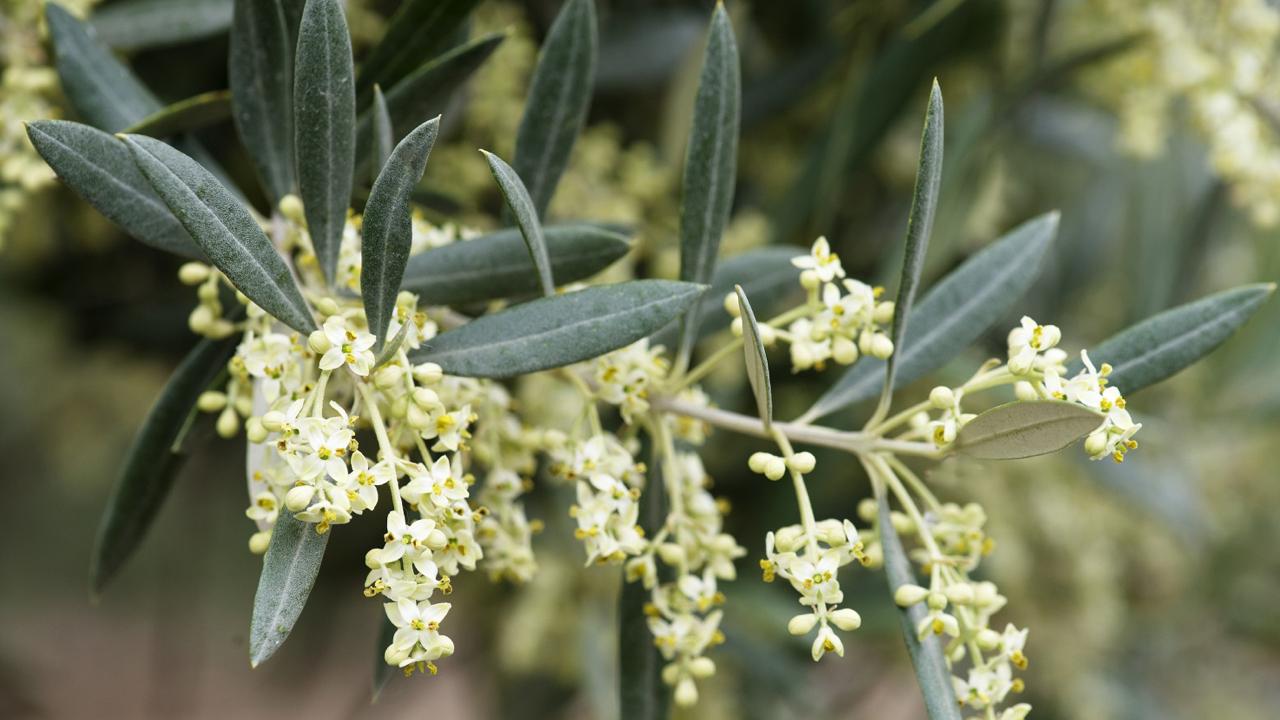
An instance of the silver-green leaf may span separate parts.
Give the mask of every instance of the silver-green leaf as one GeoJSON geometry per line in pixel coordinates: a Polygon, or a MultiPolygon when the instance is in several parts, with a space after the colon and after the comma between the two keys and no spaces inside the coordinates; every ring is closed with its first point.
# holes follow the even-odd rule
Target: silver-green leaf
{"type": "Polygon", "coordinates": [[[1001,405],[981,413],[967,423],[958,433],[954,446],[957,451],[970,457],[993,460],[1019,459],[1057,452],[1071,445],[1100,426],[1105,418],[1102,414],[1078,404],[1053,400],[1017,401],[1001,405]]]}
{"type": "Polygon", "coordinates": [[[374,85],[374,98],[371,111],[373,115],[372,125],[373,129],[373,165],[371,170],[374,181],[390,157],[395,145],[395,136],[388,106],[380,85],[374,85]]]}
{"type": "MultiPolygon", "coordinates": [[[[920,378],[951,360],[994,323],[1005,316],[1038,276],[1040,265],[1056,235],[1059,222],[1058,212],[1050,212],[1022,224],[975,254],[935,285],[913,310],[904,336],[895,348],[896,366],[894,389],[920,378]]],[[[810,422],[874,397],[881,389],[884,362],[865,356],[830,387],[800,419],[810,422]]]]}
{"type": "Polygon", "coordinates": [[[90,18],[92,25],[103,42],[118,50],[134,50],[175,45],[224,33],[232,23],[233,0],[125,0],[104,5],[93,12],[90,18]]]}
{"type": "Polygon", "coordinates": [[[410,357],[415,362],[431,361],[437,363],[449,374],[474,377],[506,378],[567,365],[596,357],[644,338],[684,311],[705,287],[696,284],[661,280],[640,280],[610,285],[590,287],[580,291],[539,299],[474,320],[456,329],[445,332],[428,342],[410,357]]]}
{"type": "MultiPolygon", "coordinates": [[[[722,235],[730,213],[734,195],[741,98],[738,52],[731,23],[723,4],[718,4],[713,14],[696,97],[683,174],[680,228],[681,258],[680,279],[688,282],[705,283],[711,281],[722,235]]],[[[691,315],[685,320],[676,357],[681,367],[686,363],[696,334],[698,319],[691,315]]]]}
{"type": "Polygon", "coordinates": [[[448,46],[456,30],[476,6],[479,0],[406,0],[387,23],[387,32],[362,63],[357,87],[362,98],[367,98],[375,83],[390,88],[427,60],[434,57],[448,46]]]}
{"type": "MultiPolygon", "coordinates": [[[[517,229],[504,229],[490,234],[428,250],[410,257],[401,288],[418,294],[420,303],[428,305],[462,305],[499,299],[535,295],[541,292],[541,278],[528,253],[522,236],[517,229]]],[[[562,282],[572,282],[585,279],[606,268],[629,251],[630,245],[623,235],[589,224],[548,225],[543,231],[553,275],[562,282]]]]}
{"type": "Polygon", "coordinates": [[[142,175],[127,148],[111,135],[84,124],[59,120],[37,120],[27,126],[28,135],[33,145],[62,181],[106,217],[138,240],[152,247],[190,258],[204,258],[203,253],[162,200],[156,195],[147,179],[142,175]]]}
{"type": "Polygon", "coordinates": [[[513,167],[525,183],[537,215],[545,215],[560,177],[568,163],[573,146],[585,122],[591,99],[597,50],[597,25],[593,0],[566,0],[548,33],[532,77],[527,103],[518,129],[513,167]]]}
{"type": "Polygon", "coordinates": [[[161,102],[91,34],[92,30],[55,2],[46,4],[46,17],[63,92],[81,118],[91,125],[108,132],[118,132],[161,109],[161,102]]]}
{"type": "Polygon", "coordinates": [[[398,143],[374,184],[363,216],[361,290],[368,326],[377,338],[374,348],[375,353],[381,350],[392,317],[412,242],[411,193],[421,178],[438,133],[439,117],[421,125],[398,143]]]}
{"type": "Polygon", "coordinates": [[[222,122],[231,115],[231,93],[225,90],[202,93],[166,106],[128,127],[121,132],[136,134],[143,134],[160,138],[199,129],[222,122]]]}
{"type": "Polygon", "coordinates": [[[944,112],[941,92],[936,79],[932,86],[922,134],[918,169],[907,228],[903,265],[895,305],[891,338],[896,352],[887,359],[885,376],[879,404],[873,416],[873,422],[882,419],[891,402],[898,360],[896,350],[902,345],[926,253],[936,211],[941,180],[943,159],[944,112]]]}
{"type": "Polygon", "coordinates": [[[547,249],[537,211],[525,185],[512,167],[493,153],[482,150],[493,175],[525,241],[529,254],[538,274],[543,296],[552,296],[556,290],[547,249]]]}
{"type": "MultiPolygon", "coordinates": [[[[962,720],[944,655],[943,647],[938,637],[929,635],[921,642],[915,629],[927,613],[923,603],[918,603],[900,611],[902,632],[925,703],[926,712],[930,720],[962,720]]],[[[891,596],[903,585],[917,583],[901,541],[893,527],[886,498],[882,494],[878,499],[878,521],[883,549],[885,573],[891,596]]]]}
{"type": "Polygon", "coordinates": [[[302,17],[296,53],[294,92],[293,97],[297,177],[310,237],[325,277],[334,282],[340,245],[351,196],[355,158],[355,99],[351,43],[341,0],[308,0],[302,17]]]}
{"type": "MultiPolygon", "coordinates": [[[[1127,394],[1164,380],[1200,359],[1220,345],[1248,320],[1275,291],[1275,283],[1260,283],[1233,288],[1165,311],[1123,330],[1089,352],[1095,363],[1108,362],[1113,368],[1108,378],[1111,384],[1127,394]]],[[[1073,371],[1079,369],[1080,362],[1075,360],[1073,371]]]]}
{"type": "Polygon", "coordinates": [[[143,136],[127,135],[122,137],[131,152],[138,167],[156,192],[207,256],[241,292],[266,311],[299,332],[308,333],[316,328],[313,317],[285,262],[249,212],[210,172],[179,151],[160,141],[143,136]]]}
{"type": "Polygon", "coordinates": [[[202,340],[183,360],[168,381],[143,422],[126,455],[124,465],[111,495],[98,532],[90,568],[91,589],[95,594],[101,591],[135,550],[147,532],[170,489],[184,457],[180,447],[183,433],[199,396],[225,368],[239,340],[232,338],[223,341],[202,340]]]}
{"type": "Polygon", "coordinates": [[[315,525],[296,519],[291,512],[280,512],[272,533],[255,596],[250,629],[250,664],[255,667],[272,656],[286,640],[303,609],[319,572],[330,533],[317,533],[315,525]]]}
{"type": "Polygon", "coordinates": [[[228,57],[228,75],[234,102],[234,121],[240,137],[270,199],[275,202],[296,190],[293,115],[293,72],[294,52],[286,13],[281,0],[236,0],[228,57]]]}
{"type": "Polygon", "coordinates": [[[773,406],[769,368],[765,348],[760,336],[760,331],[753,311],[746,294],[739,284],[735,289],[742,324],[744,347],[744,357],[749,383],[756,401],[758,413],[766,428],[772,425],[773,415],[773,406]]]}

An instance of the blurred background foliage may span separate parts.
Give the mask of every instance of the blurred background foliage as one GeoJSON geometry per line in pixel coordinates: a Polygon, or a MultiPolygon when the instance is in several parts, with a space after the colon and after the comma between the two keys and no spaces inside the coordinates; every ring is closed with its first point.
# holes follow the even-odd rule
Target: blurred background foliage
{"type": "MultiPolygon", "coordinates": [[[[55,183],[25,142],[22,120],[65,115],[36,0],[0,0],[0,373],[0,455],[7,461],[0,552],[0,717],[610,717],[615,714],[613,618],[619,571],[583,568],[567,524],[565,490],[540,482],[529,507],[548,527],[535,541],[541,572],[529,586],[467,582],[456,600],[458,658],[437,678],[393,682],[377,705],[367,703],[380,609],[351,591],[377,527],[356,523],[336,536],[309,608],[280,657],[253,673],[245,662],[248,616],[260,561],[244,548],[242,441],[218,441],[209,428],[141,554],[97,605],[86,599],[85,569],[96,521],[130,436],[173,362],[194,342],[184,322],[193,300],[174,276],[179,261],[132,241],[55,183]]],[[[1280,82],[1276,70],[1280,9],[1266,0],[734,0],[728,4],[743,53],[743,129],[737,202],[723,256],[768,243],[802,246],[825,234],[854,276],[889,284],[900,254],[928,82],[936,74],[948,99],[944,196],[925,275],[934,279],[1004,230],[1049,208],[1063,211],[1055,253],[1021,306],[1032,316],[1064,327],[1066,347],[1086,347],[1136,319],[1220,288],[1280,277],[1280,82]]],[[[1008,464],[945,464],[930,475],[946,498],[984,503],[998,547],[984,570],[1011,599],[1001,618],[1031,627],[1027,697],[1039,718],[1272,718],[1280,704],[1280,489],[1273,460],[1280,426],[1280,308],[1273,303],[1209,360],[1131,401],[1146,429],[1142,448],[1122,465],[1079,461],[1075,453],[1008,464]]],[[[842,660],[814,665],[784,629],[794,603],[787,590],[757,581],[765,531],[793,518],[787,489],[746,472],[752,442],[717,433],[703,454],[717,491],[733,505],[727,526],[750,551],[728,596],[722,668],[692,717],[922,718],[923,712],[882,577],[856,568],[845,581],[866,621],[842,660]]],[[[549,215],[614,221],[632,229],[637,248],[614,274],[675,275],[679,177],[709,1],[600,0],[600,68],[590,118],[549,215]]],[[[559,6],[557,0],[484,1],[469,24],[470,37],[501,31],[507,38],[444,113],[444,129],[421,189],[430,218],[477,228],[496,226],[500,199],[476,147],[510,155],[536,50],[559,6]]],[[[163,100],[225,88],[230,0],[70,1],[163,100]]],[[[811,486],[819,516],[849,517],[868,485],[850,459],[822,454],[811,486]]],[[[349,0],[356,56],[382,33],[395,1],[349,0]]],[[[227,122],[199,134],[243,187],[253,187],[251,166],[227,122]]],[[[832,378],[829,373],[775,379],[779,415],[796,415],[832,378]]],[[[552,416],[567,401],[535,377],[518,388],[529,420],[552,416]]],[[[748,409],[740,368],[726,370],[707,383],[719,405],[748,409]]],[[[1004,344],[995,332],[940,375],[957,380],[1004,344]]]]}

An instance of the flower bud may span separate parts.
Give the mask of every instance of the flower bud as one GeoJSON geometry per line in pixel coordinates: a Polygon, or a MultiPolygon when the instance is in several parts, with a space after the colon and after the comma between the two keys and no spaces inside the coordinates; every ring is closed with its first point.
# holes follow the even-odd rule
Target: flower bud
{"type": "Polygon", "coordinates": [[[256,555],[260,555],[265,553],[269,546],[271,535],[271,530],[256,532],[249,538],[249,548],[250,552],[256,555]]]}
{"type": "Polygon", "coordinates": [[[895,531],[901,535],[911,534],[915,532],[916,528],[914,523],[908,516],[901,512],[893,511],[890,515],[891,523],[895,531]]]}
{"type": "Polygon", "coordinates": [[[367,568],[372,569],[376,569],[382,566],[383,564],[381,557],[382,548],[372,548],[365,554],[365,563],[367,568]]]}
{"type": "Polygon", "coordinates": [[[768,324],[762,324],[757,326],[760,343],[766,347],[772,347],[776,344],[777,338],[777,330],[768,324]]]}
{"type": "Polygon", "coordinates": [[[1002,640],[1000,634],[989,628],[984,628],[977,633],[976,641],[980,649],[985,650],[992,650],[998,647],[1002,640]]]}
{"type": "Polygon", "coordinates": [[[857,504],[857,516],[865,522],[870,522],[874,521],[877,515],[878,511],[877,505],[875,500],[871,498],[865,498],[857,504]]]}
{"type": "Polygon", "coordinates": [[[800,283],[803,288],[807,290],[813,290],[819,287],[822,282],[821,278],[814,270],[804,270],[800,275],[800,283]]]}
{"type": "Polygon", "coordinates": [[[428,388],[419,387],[414,390],[412,394],[412,400],[415,405],[425,410],[436,408],[442,405],[436,392],[428,388]]]}
{"type": "Polygon", "coordinates": [[[442,550],[448,543],[447,537],[438,529],[432,529],[427,535],[425,539],[425,543],[430,550],[435,551],[442,550]]]}
{"type": "Polygon", "coordinates": [[[220,437],[227,438],[234,437],[238,431],[240,426],[239,416],[232,407],[226,407],[222,411],[217,420],[216,425],[216,431],[220,437]]]}
{"type": "Polygon", "coordinates": [[[211,413],[220,411],[227,406],[227,397],[224,393],[216,391],[205,391],[199,396],[196,404],[199,411],[211,413]]]}
{"type": "Polygon", "coordinates": [[[416,430],[423,430],[427,428],[431,425],[431,420],[429,414],[421,409],[416,403],[408,405],[405,416],[407,423],[416,430]]]}
{"type": "Polygon", "coordinates": [[[945,595],[949,602],[959,605],[968,605],[972,603],[974,599],[974,592],[972,586],[966,583],[960,583],[948,586],[945,590],[945,595]]]}
{"type": "Polygon", "coordinates": [[[230,336],[236,332],[234,324],[227,320],[222,318],[218,318],[213,321],[208,328],[205,334],[212,339],[217,340],[224,339],[230,336]]]}
{"type": "Polygon", "coordinates": [[[297,485],[292,488],[286,493],[285,500],[286,508],[293,512],[300,512],[306,509],[310,505],[315,493],[315,487],[308,485],[297,485]]]}
{"type": "Polygon", "coordinates": [[[674,543],[663,543],[658,547],[657,551],[664,563],[673,566],[678,566],[683,564],[685,560],[685,552],[683,547],[674,543]]]}
{"type": "Polygon", "coordinates": [[[301,224],[305,222],[303,205],[300,198],[294,194],[289,194],[280,199],[279,208],[282,215],[293,222],[301,224]]]}
{"type": "Polygon", "coordinates": [[[332,345],[326,334],[321,330],[315,330],[308,336],[308,346],[312,352],[322,355],[331,349],[332,345]]]}
{"type": "Polygon", "coordinates": [[[385,390],[396,386],[403,380],[403,369],[398,365],[387,365],[377,371],[374,375],[374,383],[377,388],[385,390]]]}
{"type": "Polygon", "coordinates": [[[690,661],[689,667],[690,673],[694,678],[701,679],[705,679],[711,677],[715,672],[715,663],[710,658],[704,657],[698,657],[690,661]]]}
{"type": "Polygon", "coordinates": [[[261,421],[264,428],[270,432],[279,432],[283,427],[286,417],[283,412],[275,411],[269,411],[262,416],[261,421]]]}
{"type": "Polygon", "coordinates": [[[731,292],[726,294],[723,303],[724,310],[733,318],[738,318],[741,314],[738,298],[736,292],[731,292]]]}
{"type": "Polygon", "coordinates": [[[1038,349],[1043,350],[1055,347],[1061,339],[1061,330],[1055,325],[1045,325],[1041,327],[1041,336],[1038,349]]]}
{"type": "Polygon", "coordinates": [[[341,312],[341,308],[333,298],[329,297],[324,297],[317,303],[316,308],[322,316],[327,317],[337,315],[341,312]]]}
{"type": "Polygon", "coordinates": [[[210,268],[202,262],[187,262],[179,268],[178,275],[180,282],[185,285],[192,286],[202,283],[210,276],[210,268]]]}
{"type": "Polygon", "coordinates": [[[832,347],[832,356],[835,361],[842,365],[850,365],[857,361],[859,354],[856,344],[848,338],[842,336],[838,336],[833,340],[832,347]]]}
{"type": "Polygon", "coordinates": [[[739,317],[732,320],[730,327],[731,332],[734,337],[742,337],[744,332],[743,327],[743,321],[741,317],[739,317]]]}
{"type": "Polygon", "coordinates": [[[247,394],[240,394],[235,400],[233,405],[239,415],[246,417],[252,415],[253,409],[253,400],[251,396],[247,394]]]}
{"type": "Polygon", "coordinates": [[[937,386],[932,389],[929,396],[930,404],[936,409],[945,409],[953,407],[955,403],[955,394],[951,389],[945,386],[937,386]]]}
{"type": "Polygon", "coordinates": [[[878,359],[888,359],[893,353],[894,349],[894,345],[888,336],[882,333],[878,333],[873,336],[870,349],[869,354],[878,359]]]}
{"type": "Polygon", "coordinates": [[[841,631],[852,631],[857,629],[861,626],[862,620],[859,614],[854,610],[850,608],[842,608],[835,611],[831,614],[831,620],[841,631]]]}
{"type": "Polygon", "coordinates": [[[662,680],[665,684],[674,686],[679,681],[681,668],[678,663],[673,662],[664,666],[661,672],[661,676],[662,680]]]}
{"type": "Polygon", "coordinates": [[[441,366],[435,363],[427,362],[415,366],[413,370],[413,376],[416,382],[425,385],[435,384],[442,378],[443,372],[441,366]]]}
{"type": "Polygon", "coordinates": [[[780,552],[792,552],[798,549],[803,543],[804,538],[803,532],[799,526],[792,525],[782,528],[775,533],[775,547],[780,552]]]}
{"type": "Polygon", "coordinates": [[[812,472],[816,465],[816,458],[812,453],[805,451],[794,454],[786,460],[787,466],[794,471],[803,474],[812,472]]]}
{"type": "Polygon", "coordinates": [[[201,304],[194,309],[189,316],[188,323],[190,330],[194,333],[200,335],[205,335],[212,325],[215,318],[211,309],[207,305],[201,304]]]}
{"type": "Polygon", "coordinates": [[[920,586],[912,584],[905,584],[898,587],[894,595],[894,601],[900,607],[909,607],[923,601],[929,593],[926,589],[920,586]]]}
{"type": "Polygon", "coordinates": [[[251,417],[245,422],[246,436],[249,442],[259,444],[265,441],[268,436],[268,432],[259,417],[251,417]]]}
{"type": "Polygon", "coordinates": [[[1033,401],[1039,399],[1039,395],[1031,383],[1024,381],[1018,381],[1014,387],[1015,397],[1020,401],[1033,401]]]}
{"type": "Polygon", "coordinates": [[[1099,456],[1105,454],[1107,449],[1108,440],[1107,433],[1100,431],[1089,434],[1084,445],[1085,452],[1092,456],[1099,456]]]}
{"type": "Polygon", "coordinates": [[[412,648],[406,648],[393,643],[387,646],[384,652],[384,659],[387,664],[397,668],[403,661],[408,659],[412,648]]]}
{"type": "Polygon", "coordinates": [[[815,626],[817,622],[817,618],[815,614],[811,613],[807,613],[797,615],[791,618],[787,626],[788,632],[794,636],[802,636],[808,634],[815,626]]]}
{"type": "Polygon", "coordinates": [[[838,520],[832,519],[828,519],[817,522],[815,528],[815,533],[818,539],[830,546],[836,546],[844,544],[846,540],[843,523],[838,520]]]}
{"type": "Polygon", "coordinates": [[[880,325],[887,325],[892,322],[896,306],[893,301],[877,302],[873,312],[873,321],[880,325]]]}
{"type": "Polygon", "coordinates": [[[772,455],[765,452],[755,452],[749,457],[748,464],[749,469],[753,472],[763,474],[766,464],[772,455]]]}
{"type": "Polygon", "coordinates": [[[780,480],[786,473],[787,466],[783,458],[776,456],[771,456],[764,466],[764,474],[768,480],[780,480]]]}
{"type": "Polygon", "coordinates": [[[698,693],[695,682],[690,678],[687,677],[680,680],[676,688],[674,699],[677,705],[681,707],[690,707],[697,703],[698,697],[698,693]]]}
{"type": "Polygon", "coordinates": [[[930,610],[940,611],[946,608],[947,604],[947,600],[946,596],[938,592],[929,592],[926,598],[926,603],[930,610]]]}
{"type": "Polygon", "coordinates": [[[410,402],[407,395],[402,395],[395,398],[391,403],[389,408],[389,412],[392,418],[401,419],[405,417],[410,402]]]}
{"type": "Polygon", "coordinates": [[[217,284],[205,282],[198,287],[196,294],[197,297],[202,303],[211,304],[215,303],[219,297],[219,289],[217,284]]]}

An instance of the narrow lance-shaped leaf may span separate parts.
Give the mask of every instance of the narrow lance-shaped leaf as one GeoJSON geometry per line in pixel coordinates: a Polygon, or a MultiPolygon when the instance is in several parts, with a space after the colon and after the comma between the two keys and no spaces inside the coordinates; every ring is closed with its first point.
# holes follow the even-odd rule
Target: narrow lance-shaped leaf
{"type": "Polygon", "coordinates": [[[315,525],[296,519],[291,512],[280,512],[272,533],[255,596],[250,629],[250,664],[255,667],[272,656],[285,641],[301,613],[317,577],[328,541],[329,533],[317,533],[315,525]]]}
{"type": "MultiPolygon", "coordinates": [[[[661,673],[666,663],[654,642],[645,609],[651,600],[651,594],[639,577],[629,578],[624,570],[618,606],[619,698],[620,720],[667,720],[672,687],[662,682],[661,673]]],[[[641,434],[641,456],[646,462],[646,477],[644,489],[639,501],[639,515],[637,522],[648,537],[655,537],[663,526],[668,511],[661,456],[655,452],[657,445],[649,435],[641,434]]],[[[659,572],[666,570],[659,566],[659,572]]]]}
{"type": "Polygon", "coordinates": [[[33,145],[62,181],[106,217],[131,235],[147,245],[189,258],[204,258],[203,253],[162,200],[156,195],[147,179],[142,175],[127,148],[111,135],[87,125],[63,120],[38,120],[27,125],[28,135],[33,145]]]}
{"type": "Polygon", "coordinates": [[[44,7],[63,91],[78,114],[90,124],[108,132],[118,132],[161,109],[161,102],[135,78],[132,73],[90,34],[89,28],[56,3],[50,2],[44,7]]]}
{"type": "MultiPolygon", "coordinates": [[[[926,615],[923,602],[901,610],[901,628],[925,703],[929,720],[962,720],[940,640],[935,636],[928,636],[921,642],[916,633],[916,628],[926,615]]],[[[917,583],[901,541],[893,527],[888,504],[882,486],[878,486],[878,521],[883,549],[885,573],[891,596],[903,585],[917,583]]]]}
{"type": "Polygon", "coordinates": [[[381,350],[392,317],[412,242],[412,227],[410,194],[421,178],[438,133],[439,117],[420,125],[398,144],[374,184],[363,216],[361,290],[369,328],[376,336],[375,353],[381,350]]]}
{"type": "Polygon", "coordinates": [[[907,230],[903,266],[895,305],[891,340],[896,352],[887,359],[885,378],[879,404],[869,424],[873,424],[882,420],[890,405],[894,387],[897,362],[896,351],[902,344],[924,261],[935,215],[942,173],[944,122],[943,101],[936,79],[932,86],[922,134],[919,163],[907,230]]]}
{"type": "Polygon", "coordinates": [[[1052,400],[1039,401],[1017,401],[1001,405],[979,414],[965,425],[956,436],[955,450],[970,457],[995,460],[1018,459],[1057,452],[1069,446],[1099,427],[1105,418],[1099,413],[1076,403],[1052,400]]]}
{"type": "MultiPolygon", "coordinates": [[[[711,279],[723,231],[731,210],[735,181],[740,108],[740,74],[737,48],[730,20],[723,4],[718,4],[713,15],[696,98],[683,175],[680,229],[681,255],[680,279],[688,282],[707,283],[711,279]]],[[[685,318],[676,358],[679,366],[687,365],[699,319],[691,315],[685,318]]]]}
{"type": "Polygon", "coordinates": [[[374,86],[374,100],[372,108],[373,118],[372,122],[373,132],[373,155],[374,163],[371,169],[372,177],[375,181],[389,158],[395,145],[394,132],[386,100],[379,85],[374,86]]]}
{"type": "Polygon", "coordinates": [[[379,631],[374,661],[373,676],[372,702],[376,702],[388,682],[397,668],[385,661],[385,650],[393,641],[397,628],[383,612],[379,631]]]}
{"type": "Polygon", "coordinates": [[[231,95],[229,91],[210,91],[182,100],[167,106],[133,124],[122,132],[148,135],[154,137],[165,137],[203,128],[223,121],[231,115],[231,95]]]}
{"type": "MultiPolygon", "coordinates": [[[[499,299],[535,295],[541,293],[541,278],[528,253],[523,238],[518,229],[506,229],[465,241],[432,249],[410,257],[401,288],[419,294],[419,303],[461,305],[499,299]]],[[[553,276],[563,282],[571,282],[589,278],[629,252],[630,245],[623,235],[588,224],[547,225],[543,232],[553,276]]]]}
{"type": "Polygon", "coordinates": [[[573,145],[585,122],[590,104],[597,51],[597,25],[593,0],[566,0],[549,31],[532,77],[528,99],[517,133],[514,167],[527,186],[535,210],[539,216],[545,215],[560,177],[568,163],[573,145]]]}
{"type": "Polygon", "coordinates": [[[768,362],[760,332],[753,310],[742,287],[738,285],[735,289],[742,325],[744,348],[744,357],[749,383],[756,401],[758,413],[766,428],[772,426],[773,414],[773,405],[768,362]]]}
{"type": "Polygon", "coordinates": [[[435,56],[448,46],[455,31],[478,4],[478,0],[406,0],[387,23],[387,32],[362,63],[358,84],[358,90],[362,98],[367,98],[375,83],[390,88],[426,60],[435,56]]]}
{"type": "Polygon", "coordinates": [[[116,50],[131,50],[176,45],[226,32],[232,22],[233,0],[124,0],[105,5],[95,10],[90,19],[101,40],[116,50]]]}
{"type": "MultiPolygon", "coordinates": [[[[1096,363],[1108,362],[1113,368],[1108,378],[1111,384],[1127,394],[1164,380],[1200,359],[1224,342],[1236,330],[1245,323],[1275,291],[1275,283],[1240,286],[1176,307],[1151,317],[1118,333],[1090,351],[1091,358],[1096,363]]],[[[1081,363],[1077,359],[1073,363],[1072,374],[1080,369],[1081,363]]]]}
{"type": "Polygon", "coordinates": [[[171,486],[184,457],[179,446],[187,418],[194,410],[199,396],[225,367],[239,341],[233,338],[220,341],[202,340],[184,359],[170,378],[143,422],[126,455],[123,468],[110,497],[98,533],[90,570],[91,590],[99,593],[134,551],[150,527],[171,486]]]}
{"type": "Polygon", "coordinates": [[[303,13],[296,53],[294,95],[295,144],[298,182],[310,236],[325,277],[332,283],[336,272],[339,250],[352,191],[355,144],[355,100],[351,43],[341,0],[308,0],[303,13]]]}
{"type": "Polygon", "coordinates": [[[234,100],[234,120],[240,137],[270,199],[275,202],[296,190],[294,148],[293,105],[293,74],[294,50],[285,9],[280,0],[235,0],[235,13],[230,38],[228,75],[234,100]]]}
{"type": "Polygon", "coordinates": [[[143,136],[128,135],[123,137],[143,175],[207,256],[241,292],[263,309],[299,332],[308,333],[316,328],[314,319],[288,267],[246,208],[207,170],[190,158],[163,142],[143,136]]]}
{"type": "MultiPolygon", "coordinates": [[[[394,135],[405,134],[422,122],[443,112],[452,96],[477,70],[505,38],[503,34],[491,34],[452,49],[418,68],[392,86],[386,86],[386,101],[394,135]]],[[[357,127],[356,154],[357,169],[363,169],[374,151],[374,113],[370,107],[360,114],[357,127]]]]}
{"type": "MultiPolygon", "coordinates": [[[[895,389],[924,376],[953,358],[998,320],[1004,317],[1038,276],[1041,262],[1056,235],[1059,219],[1057,212],[1051,212],[1022,224],[968,259],[933,287],[912,312],[903,339],[893,352],[896,359],[895,389]]],[[[883,380],[883,361],[864,357],[840,377],[799,420],[809,422],[874,397],[880,391],[883,380]]]]}
{"type": "Polygon", "coordinates": [[[448,374],[476,377],[504,378],[564,366],[592,358],[630,344],[654,332],[686,309],[705,287],[696,284],[661,280],[640,280],[610,285],[591,287],[580,291],[534,300],[472,321],[461,327],[443,333],[427,343],[410,357],[416,363],[427,361],[437,362],[448,374]]]}
{"type": "Polygon", "coordinates": [[[546,244],[537,212],[526,188],[521,179],[510,165],[494,154],[481,150],[487,161],[508,206],[515,218],[541,282],[541,288],[543,296],[552,296],[555,292],[555,286],[546,244]]]}

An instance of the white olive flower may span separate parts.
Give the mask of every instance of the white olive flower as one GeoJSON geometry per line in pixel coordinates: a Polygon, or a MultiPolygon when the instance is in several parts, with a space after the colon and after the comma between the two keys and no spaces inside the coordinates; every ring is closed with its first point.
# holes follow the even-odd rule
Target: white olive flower
{"type": "Polygon", "coordinates": [[[828,283],[836,279],[845,277],[845,272],[841,264],[839,256],[831,251],[826,237],[819,237],[815,241],[808,255],[796,257],[791,260],[792,265],[804,271],[812,272],[821,282],[828,283]]]}
{"type": "Polygon", "coordinates": [[[322,328],[323,334],[329,345],[319,362],[319,369],[324,370],[333,370],[346,364],[353,373],[362,376],[368,375],[375,360],[371,349],[376,341],[375,336],[368,332],[353,328],[344,316],[335,315],[327,318],[322,328]]]}

